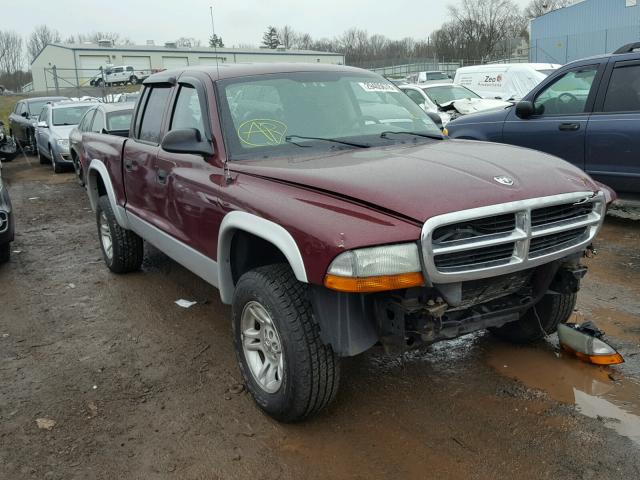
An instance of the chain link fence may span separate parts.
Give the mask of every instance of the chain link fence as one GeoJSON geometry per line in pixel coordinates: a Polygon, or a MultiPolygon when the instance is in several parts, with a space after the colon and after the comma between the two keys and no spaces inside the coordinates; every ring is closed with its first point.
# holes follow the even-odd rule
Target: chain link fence
{"type": "Polygon", "coordinates": [[[100,99],[106,102],[115,101],[116,95],[139,90],[141,82],[153,72],[145,70],[120,71],[101,67],[97,69],[78,69],[60,68],[54,67],[44,69],[44,78],[45,90],[40,92],[30,92],[30,95],[41,94],[79,98],[84,98],[88,97],[100,99]]]}

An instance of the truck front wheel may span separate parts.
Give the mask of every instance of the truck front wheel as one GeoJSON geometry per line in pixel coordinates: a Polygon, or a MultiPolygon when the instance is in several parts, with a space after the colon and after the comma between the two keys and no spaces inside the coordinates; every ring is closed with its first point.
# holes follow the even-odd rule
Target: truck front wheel
{"type": "Polygon", "coordinates": [[[11,250],[10,243],[3,243],[5,244],[0,244],[0,264],[8,262],[10,258],[11,252],[11,250]]]}
{"type": "Polygon", "coordinates": [[[108,197],[106,195],[99,197],[96,213],[97,224],[101,250],[106,264],[111,271],[115,273],[126,273],[139,270],[142,264],[144,251],[143,240],[132,231],[122,228],[117,222],[108,197]]]}
{"type": "Polygon", "coordinates": [[[577,297],[577,293],[569,293],[565,294],[547,294],[534,306],[521,315],[519,320],[507,324],[501,327],[490,329],[493,334],[500,338],[514,343],[523,344],[535,342],[556,331],[558,324],[566,322],[570,317],[575,307],[577,297]]]}
{"type": "Polygon", "coordinates": [[[339,382],[339,360],[329,345],[325,345],[320,338],[318,326],[313,317],[311,304],[307,298],[306,285],[296,279],[289,266],[280,264],[261,267],[244,274],[238,281],[233,300],[233,335],[238,363],[246,386],[257,404],[270,416],[281,422],[293,422],[302,420],[317,413],[329,405],[335,397],[339,382]]]}

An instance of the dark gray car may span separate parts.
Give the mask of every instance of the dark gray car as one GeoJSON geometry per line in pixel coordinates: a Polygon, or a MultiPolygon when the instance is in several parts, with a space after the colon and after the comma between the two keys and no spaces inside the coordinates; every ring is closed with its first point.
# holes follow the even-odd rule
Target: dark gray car
{"type": "Polygon", "coordinates": [[[14,222],[11,203],[7,189],[2,180],[1,163],[0,166],[0,264],[8,261],[10,257],[10,244],[14,239],[14,222]]]}

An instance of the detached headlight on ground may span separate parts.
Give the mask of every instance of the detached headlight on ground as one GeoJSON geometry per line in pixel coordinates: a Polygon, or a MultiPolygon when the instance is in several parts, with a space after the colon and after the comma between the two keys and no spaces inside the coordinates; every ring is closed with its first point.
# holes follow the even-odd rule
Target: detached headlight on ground
{"type": "Polygon", "coordinates": [[[571,354],[584,361],[598,365],[609,365],[624,363],[623,357],[611,346],[601,339],[602,333],[589,324],[587,329],[584,325],[568,324],[559,324],[557,330],[559,342],[563,350],[571,354]]]}
{"type": "Polygon", "coordinates": [[[67,139],[58,139],[57,142],[58,145],[63,148],[68,149],[69,145],[69,140],[67,139]]]}
{"type": "Polygon", "coordinates": [[[330,265],[324,280],[324,285],[333,290],[358,293],[386,291],[414,287],[423,286],[424,282],[417,244],[410,243],[404,244],[359,249],[345,252],[337,256],[330,265]]]}

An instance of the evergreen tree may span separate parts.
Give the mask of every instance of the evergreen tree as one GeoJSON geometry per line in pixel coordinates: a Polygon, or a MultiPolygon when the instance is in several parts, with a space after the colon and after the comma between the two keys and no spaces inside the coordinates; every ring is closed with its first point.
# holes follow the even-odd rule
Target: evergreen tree
{"type": "Polygon", "coordinates": [[[216,34],[213,34],[209,39],[209,46],[212,47],[224,48],[224,44],[222,38],[216,34]]]}
{"type": "Polygon", "coordinates": [[[278,47],[281,43],[276,28],[272,26],[268,26],[267,29],[263,35],[262,45],[266,46],[267,48],[274,49],[278,47]]]}

